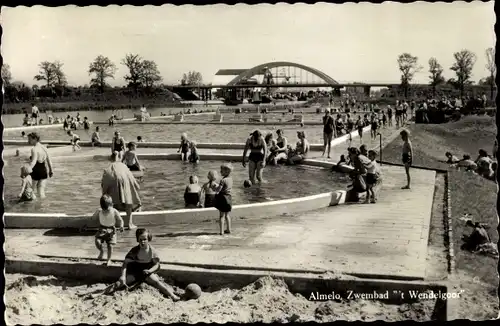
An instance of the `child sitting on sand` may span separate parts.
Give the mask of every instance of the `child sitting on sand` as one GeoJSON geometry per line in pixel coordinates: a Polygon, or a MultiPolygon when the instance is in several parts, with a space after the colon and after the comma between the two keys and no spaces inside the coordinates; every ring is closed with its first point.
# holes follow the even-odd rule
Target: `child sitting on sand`
{"type": "Polygon", "coordinates": [[[217,186],[216,182],[217,176],[217,171],[213,170],[208,173],[208,182],[203,185],[202,188],[202,193],[204,194],[204,198],[203,207],[207,208],[211,207],[215,207],[215,199],[216,193],[214,190],[217,186]]]}
{"type": "Polygon", "coordinates": [[[190,154],[188,158],[188,159],[190,163],[199,163],[199,158],[200,160],[197,150],[197,145],[195,141],[192,141],[189,143],[190,147],[190,154]]]}
{"type": "Polygon", "coordinates": [[[181,139],[180,146],[177,152],[181,152],[181,160],[184,161],[188,161],[188,156],[187,154],[189,150],[189,141],[186,133],[182,133],[181,135],[181,139]]]}
{"type": "Polygon", "coordinates": [[[378,164],[376,160],[377,153],[373,150],[368,150],[368,157],[371,162],[367,167],[366,184],[366,198],[365,203],[376,203],[376,197],[373,188],[377,183],[380,177],[380,169],[378,164]]]}
{"type": "Polygon", "coordinates": [[[33,187],[32,186],[33,182],[31,177],[31,173],[32,171],[29,165],[26,164],[21,167],[21,171],[20,176],[22,180],[22,184],[20,193],[18,197],[19,198],[19,202],[28,201],[32,201],[37,198],[36,197],[33,191],[33,187]]]}
{"type": "Polygon", "coordinates": [[[103,243],[107,243],[107,259],[106,266],[110,264],[113,251],[113,245],[115,245],[117,241],[116,230],[116,226],[118,223],[120,231],[123,231],[124,222],[118,211],[113,206],[112,198],[108,195],[103,195],[100,199],[100,209],[96,211],[93,217],[99,221],[99,229],[95,236],[95,245],[99,251],[98,260],[102,260],[104,252],[103,251],[103,243]]]}
{"type": "Polygon", "coordinates": [[[219,223],[220,227],[220,234],[224,236],[224,233],[231,233],[231,222],[229,214],[232,209],[232,198],[231,194],[233,183],[233,181],[231,177],[231,173],[233,168],[230,163],[226,163],[221,165],[220,171],[222,178],[219,185],[215,185],[212,189],[216,192],[215,203],[215,208],[219,209],[220,217],[219,223]],[[226,223],[227,229],[224,228],[226,223]]]}
{"type": "Polygon", "coordinates": [[[122,161],[128,167],[130,171],[139,171],[143,170],[138,160],[137,155],[135,152],[136,148],[136,144],[133,142],[129,142],[127,145],[128,151],[125,152],[123,156],[122,161]]]}
{"type": "Polygon", "coordinates": [[[151,232],[144,228],[138,228],[136,231],[136,239],[139,244],[131,249],[127,254],[123,263],[120,277],[118,281],[109,288],[108,293],[123,287],[134,287],[144,282],[158,289],[163,295],[168,297],[175,301],[180,300],[179,296],[176,295],[171,287],[160,280],[160,279],[156,273],[160,270],[160,259],[155,249],[149,244],[152,240],[153,236],[151,232]]]}
{"type": "Polygon", "coordinates": [[[198,177],[196,176],[190,176],[189,180],[190,184],[186,186],[185,192],[184,195],[185,207],[188,208],[196,208],[200,206],[201,190],[202,192],[202,190],[198,183],[198,177]]]}
{"type": "Polygon", "coordinates": [[[71,144],[73,147],[73,151],[80,150],[81,148],[79,144],[80,138],[79,136],[75,134],[70,130],[66,133],[71,137],[70,140],[71,144]]]}

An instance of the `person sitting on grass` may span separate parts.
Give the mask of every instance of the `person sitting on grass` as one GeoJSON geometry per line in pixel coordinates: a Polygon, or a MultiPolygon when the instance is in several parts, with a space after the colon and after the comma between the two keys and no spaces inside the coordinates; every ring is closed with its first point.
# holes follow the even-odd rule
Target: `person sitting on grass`
{"type": "Polygon", "coordinates": [[[156,250],[149,244],[152,240],[153,236],[151,232],[143,227],[136,230],[136,239],[139,244],[131,249],[127,254],[123,263],[120,277],[118,281],[109,289],[108,293],[119,289],[125,287],[125,288],[136,287],[144,282],[156,288],[165,296],[175,301],[179,301],[180,297],[174,293],[172,287],[162,281],[156,273],[160,270],[161,266],[159,257],[156,250]]]}
{"type": "Polygon", "coordinates": [[[466,171],[471,172],[475,172],[477,169],[477,164],[472,160],[470,155],[465,154],[464,156],[463,154],[463,159],[461,160],[455,165],[458,170],[464,169],[466,171]]]}
{"type": "Polygon", "coordinates": [[[200,207],[200,201],[202,189],[199,185],[197,176],[191,175],[189,179],[190,184],[186,186],[184,194],[184,200],[186,209],[187,208],[196,208],[200,207]]]}
{"type": "Polygon", "coordinates": [[[446,163],[449,164],[455,164],[459,162],[460,160],[450,152],[446,152],[445,155],[447,158],[447,159],[446,163]]]}
{"type": "Polygon", "coordinates": [[[95,236],[95,243],[96,247],[99,251],[98,260],[102,260],[104,254],[103,247],[104,241],[107,245],[107,260],[105,264],[107,266],[111,263],[111,259],[113,251],[113,245],[117,243],[116,227],[117,223],[120,231],[123,231],[124,222],[118,211],[113,208],[113,202],[111,197],[107,195],[103,195],[100,199],[100,209],[95,212],[93,218],[99,221],[99,229],[95,236]]]}
{"type": "Polygon", "coordinates": [[[492,174],[491,163],[492,165],[493,161],[484,149],[480,149],[478,157],[475,162],[476,163],[478,168],[477,171],[478,174],[487,178],[489,178],[492,174]]]}

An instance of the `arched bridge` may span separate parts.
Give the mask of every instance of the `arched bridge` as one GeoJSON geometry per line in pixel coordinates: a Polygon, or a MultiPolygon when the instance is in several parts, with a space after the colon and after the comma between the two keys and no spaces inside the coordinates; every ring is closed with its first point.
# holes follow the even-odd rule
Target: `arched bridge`
{"type": "MultiPolygon", "coordinates": [[[[271,62],[262,64],[246,70],[231,70],[233,75],[237,71],[237,76],[228,83],[227,86],[232,86],[239,85],[246,82],[251,78],[257,75],[264,75],[264,80],[262,84],[309,84],[309,76],[312,84],[338,85],[339,83],[326,74],[314,68],[297,63],[282,61],[277,62],[271,62]],[[315,79],[321,79],[318,83],[315,79]]],[[[227,73],[228,76],[231,73],[227,73]]]]}

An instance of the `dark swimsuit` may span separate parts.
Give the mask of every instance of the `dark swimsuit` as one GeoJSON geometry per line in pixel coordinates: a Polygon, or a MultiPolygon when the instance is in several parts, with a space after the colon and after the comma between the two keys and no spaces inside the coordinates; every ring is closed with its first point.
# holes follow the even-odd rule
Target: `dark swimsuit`
{"type": "MultiPolygon", "coordinates": [[[[220,212],[227,213],[231,212],[232,208],[232,198],[231,194],[227,193],[227,184],[223,182],[223,186],[219,193],[216,195],[215,202],[215,208],[219,210],[220,212]]],[[[223,180],[226,178],[222,179],[223,180]]]]}
{"type": "MultiPolygon", "coordinates": [[[[258,163],[264,161],[264,153],[261,152],[251,151],[249,155],[249,160],[253,162],[258,163]]],[[[260,139],[259,141],[259,145],[255,146],[253,140],[253,139],[250,140],[250,144],[249,146],[251,150],[261,150],[263,149],[263,145],[260,144],[260,139]]]]}
{"type": "Polygon", "coordinates": [[[402,156],[402,162],[405,164],[407,164],[411,166],[412,162],[412,158],[410,154],[406,153],[403,153],[402,156]]]}
{"type": "MultiPolygon", "coordinates": [[[[35,181],[44,180],[48,178],[48,173],[45,160],[44,162],[38,162],[38,160],[32,169],[32,171],[31,176],[33,181],[35,181]]],[[[31,161],[31,156],[30,159],[31,161]]]]}
{"type": "Polygon", "coordinates": [[[190,207],[197,206],[199,202],[200,198],[199,193],[189,192],[185,192],[184,196],[185,206],[186,207],[190,207]]]}
{"type": "Polygon", "coordinates": [[[125,150],[125,145],[122,139],[121,138],[119,139],[115,139],[113,143],[113,151],[116,151],[121,152],[125,150]]]}
{"type": "Polygon", "coordinates": [[[185,141],[183,141],[181,147],[181,152],[183,153],[187,153],[189,150],[189,142],[185,141]]]}
{"type": "MultiPolygon", "coordinates": [[[[128,254],[126,255],[126,259],[133,260],[126,265],[127,271],[127,275],[132,275],[134,278],[134,283],[137,284],[145,281],[148,276],[144,275],[144,270],[152,268],[157,263],[159,263],[159,259],[153,256],[153,259],[149,262],[141,262],[137,261],[137,256],[140,249],[139,245],[130,250],[128,254]]],[[[133,284],[129,284],[129,286],[131,285],[133,284]]]]}
{"type": "Polygon", "coordinates": [[[189,162],[193,163],[197,163],[195,162],[199,161],[199,156],[196,150],[192,150],[194,151],[191,151],[191,153],[189,157],[189,162]]]}
{"type": "Polygon", "coordinates": [[[84,122],[84,128],[85,130],[89,130],[90,128],[90,124],[88,122],[84,122]]]}
{"type": "Polygon", "coordinates": [[[214,207],[215,207],[216,194],[205,194],[205,198],[204,205],[205,208],[214,207]]]}

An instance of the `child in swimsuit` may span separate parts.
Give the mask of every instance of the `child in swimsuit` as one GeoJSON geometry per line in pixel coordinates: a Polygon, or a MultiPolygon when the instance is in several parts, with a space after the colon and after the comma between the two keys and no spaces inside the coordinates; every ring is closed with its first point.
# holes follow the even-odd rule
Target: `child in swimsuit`
{"type": "Polygon", "coordinates": [[[111,257],[113,252],[113,245],[117,243],[116,227],[117,223],[120,231],[123,231],[124,222],[118,211],[113,206],[113,202],[110,196],[105,194],[100,199],[100,203],[101,209],[97,210],[92,218],[99,220],[99,229],[95,236],[95,243],[96,247],[99,251],[98,260],[102,260],[104,254],[103,249],[103,243],[107,243],[107,261],[104,265],[109,265],[111,261],[111,257]]]}
{"type": "Polygon", "coordinates": [[[99,133],[99,126],[97,126],[91,137],[91,140],[92,146],[100,146],[101,144],[99,133]]]}
{"type": "Polygon", "coordinates": [[[145,142],[142,137],[143,136],[137,136],[137,142],[139,143],[141,143],[145,142]]]}
{"type": "Polygon", "coordinates": [[[401,188],[403,189],[410,189],[410,185],[411,179],[409,170],[412,164],[412,158],[413,154],[411,141],[409,139],[409,133],[407,130],[403,130],[399,133],[404,143],[403,145],[402,152],[402,161],[405,167],[405,170],[407,178],[407,185],[403,187],[401,188]]]}
{"type": "Polygon", "coordinates": [[[21,133],[21,137],[23,138],[27,135],[26,134],[23,130],[21,133]]]}
{"type": "Polygon", "coordinates": [[[142,168],[138,160],[137,155],[135,152],[136,148],[136,144],[133,142],[131,142],[127,144],[128,151],[125,152],[123,156],[122,161],[128,167],[130,171],[140,171],[143,169],[142,168]]]}
{"type": "Polygon", "coordinates": [[[83,126],[84,126],[84,130],[89,130],[90,128],[90,122],[89,122],[87,117],[84,117],[83,126]]]}
{"type": "Polygon", "coordinates": [[[181,136],[181,141],[180,146],[177,152],[181,152],[181,160],[184,161],[188,161],[188,154],[187,154],[189,150],[189,141],[186,133],[182,133],[181,136]]]}
{"type": "Polygon", "coordinates": [[[190,184],[186,186],[185,192],[184,195],[185,207],[188,208],[195,208],[200,207],[200,202],[201,194],[202,190],[198,183],[198,179],[197,176],[190,176],[189,180],[190,184]]]}
{"type": "Polygon", "coordinates": [[[22,180],[22,184],[20,193],[18,197],[19,198],[19,202],[28,201],[32,201],[36,199],[36,197],[33,191],[33,182],[31,176],[32,170],[29,165],[23,165],[21,168],[21,172],[20,176],[22,180]]]}
{"type": "Polygon", "coordinates": [[[124,138],[120,136],[120,132],[119,131],[115,131],[114,136],[112,140],[112,145],[111,152],[114,153],[115,151],[119,153],[119,157],[121,158],[122,157],[125,150],[125,142],[124,138]]]}
{"type": "Polygon", "coordinates": [[[190,163],[199,163],[199,158],[200,160],[197,150],[197,145],[195,141],[192,141],[189,143],[190,147],[190,154],[188,158],[188,159],[190,163]]]}
{"type": "Polygon", "coordinates": [[[174,301],[180,300],[179,296],[176,295],[171,287],[160,280],[160,279],[156,273],[160,270],[160,260],[156,250],[150,244],[153,236],[151,232],[143,228],[136,229],[136,239],[139,244],[131,249],[127,254],[123,263],[121,274],[119,281],[115,283],[115,289],[125,286],[136,285],[145,282],[156,288],[165,296],[170,298],[174,301]]]}
{"type": "Polygon", "coordinates": [[[75,134],[70,130],[66,133],[72,138],[70,140],[73,147],[73,151],[80,150],[81,148],[79,144],[80,138],[79,136],[75,134]]]}
{"type": "Polygon", "coordinates": [[[204,193],[204,201],[203,205],[205,208],[214,207],[215,207],[215,199],[216,193],[213,189],[217,187],[216,181],[217,177],[217,171],[214,170],[209,172],[207,176],[209,181],[202,186],[202,193],[204,193]]]}
{"type": "Polygon", "coordinates": [[[367,167],[366,184],[367,191],[366,189],[366,199],[365,203],[376,203],[376,199],[375,194],[373,188],[377,183],[380,177],[380,169],[378,163],[376,162],[376,158],[377,154],[374,150],[368,151],[368,157],[371,162],[367,167]]]}
{"type": "Polygon", "coordinates": [[[220,229],[220,234],[224,236],[224,233],[231,233],[231,222],[229,214],[232,209],[232,199],[231,192],[233,184],[233,181],[231,177],[232,167],[231,163],[226,163],[221,165],[220,172],[223,177],[220,182],[219,185],[215,185],[212,189],[217,193],[215,201],[215,208],[219,209],[220,217],[219,221],[220,229]],[[227,228],[225,230],[225,223],[227,228]]]}

